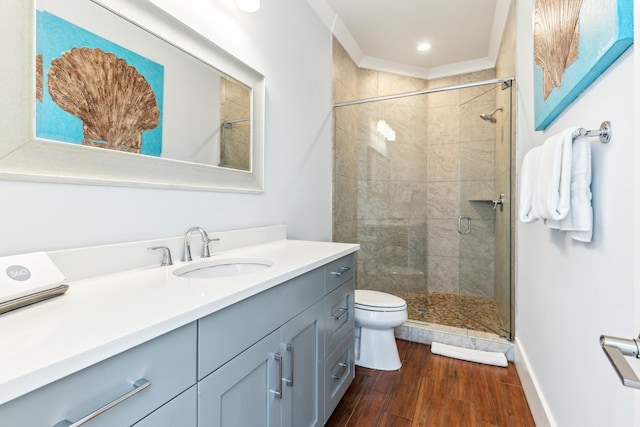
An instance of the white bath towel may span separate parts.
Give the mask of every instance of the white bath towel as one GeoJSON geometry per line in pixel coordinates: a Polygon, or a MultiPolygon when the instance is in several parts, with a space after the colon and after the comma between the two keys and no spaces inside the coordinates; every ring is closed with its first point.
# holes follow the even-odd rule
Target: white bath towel
{"type": "Polygon", "coordinates": [[[565,218],[570,208],[570,190],[573,134],[575,127],[548,138],[542,146],[538,162],[537,172],[533,184],[532,207],[536,215],[541,219],[561,220],[565,218]]]}
{"type": "Polygon", "coordinates": [[[537,174],[538,163],[541,150],[541,147],[534,147],[525,154],[522,165],[519,200],[519,218],[522,223],[531,223],[540,219],[534,211],[532,203],[533,195],[533,190],[534,184],[537,174]]]}
{"type": "Polygon", "coordinates": [[[504,353],[479,350],[475,349],[464,348],[446,344],[436,342],[432,342],[431,347],[431,352],[434,354],[440,355],[457,359],[503,367],[508,367],[508,362],[504,353]]]}
{"type": "Polygon", "coordinates": [[[592,194],[590,189],[591,181],[591,148],[589,140],[585,137],[581,137],[573,140],[572,151],[571,180],[570,189],[570,208],[568,213],[564,219],[560,220],[545,220],[545,224],[549,227],[568,232],[572,239],[583,242],[590,242],[592,238],[593,222],[593,211],[591,202],[592,194]]]}

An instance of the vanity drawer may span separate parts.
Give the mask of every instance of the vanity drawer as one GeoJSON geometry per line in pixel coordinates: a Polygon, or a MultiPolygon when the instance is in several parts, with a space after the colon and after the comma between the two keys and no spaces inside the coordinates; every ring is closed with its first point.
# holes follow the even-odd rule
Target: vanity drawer
{"type": "Polygon", "coordinates": [[[198,379],[200,380],[282,325],[295,316],[323,298],[323,271],[321,267],[258,294],[199,320],[198,336],[199,340],[198,357],[198,379]]]}
{"type": "Polygon", "coordinates": [[[158,409],[134,425],[134,427],[197,427],[197,384],[193,386],[158,409]]]}
{"type": "Polygon", "coordinates": [[[331,354],[346,335],[353,331],[355,326],[354,315],[354,290],[353,279],[351,279],[325,297],[324,305],[325,339],[325,354],[331,354]]]}
{"type": "Polygon", "coordinates": [[[325,294],[329,293],[350,279],[354,278],[354,255],[350,254],[332,262],[324,266],[325,278],[325,294]]]}
{"type": "Polygon", "coordinates": [[[354,341],[354,334],[353,329],[344,339],[330,356],[325,361],[325,423],[329,418],[348,388],[355,376],[354,341]]]}
{"type": "Polygon", "coordinates": [[[195,322],[105,360],[0,406],[0,419],[3,426],[65,426],[64,421],[76,422],[135,390],[131,396],[92,419],[90,425],[94,427],[103,426],[130,426],[194,384],[196,379],[196,326],[195,322]],[[134,384],[143,378],[149,382],[135,388],[134,384]]]}

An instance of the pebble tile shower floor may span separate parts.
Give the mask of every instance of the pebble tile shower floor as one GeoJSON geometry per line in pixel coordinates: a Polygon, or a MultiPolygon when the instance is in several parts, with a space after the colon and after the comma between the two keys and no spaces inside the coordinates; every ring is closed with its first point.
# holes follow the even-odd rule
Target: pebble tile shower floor
{"type": "Polygon", "coordinates": [[[484,332],[495,333],[503,328],[494,299],[458,295],[454,294],[431,292],[418,292],[400,296],[407,302],[409,320],[419,321],[462,328],[484,332]],[[468,313],[471,317],[461,314],[461,308],[464,313],[468,313]],[[473,317],[479,321],[473,321],[473,317]]]}

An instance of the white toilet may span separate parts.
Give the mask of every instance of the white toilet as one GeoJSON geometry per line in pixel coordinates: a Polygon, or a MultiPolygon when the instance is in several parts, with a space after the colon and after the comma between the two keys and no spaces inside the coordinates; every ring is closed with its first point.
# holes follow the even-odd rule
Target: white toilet
{"type": "Polygon", "coordinates": [[[400,369],[401,365],[394,334],[394,328],[403,324],[408,318],[406,301],[396,296],[382,292],[369,290],[355,290],[355,299],[356,355],[355,364],[366,368],[391,371],[400,369]]]}

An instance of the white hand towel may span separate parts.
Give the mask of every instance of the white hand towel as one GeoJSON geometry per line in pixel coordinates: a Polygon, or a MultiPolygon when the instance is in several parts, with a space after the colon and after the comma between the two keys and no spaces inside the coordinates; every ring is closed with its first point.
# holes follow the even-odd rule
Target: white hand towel
{"type": "Polygon", "coordinates": [[[522,165],[521,173],[519,201],[519,218],[522,223],[531,223],[537,221],[540,217],[534,212],[532,204],[533,189],[538,167],[538,163],[541,150],[541,147],[534,147],[525,154],[522,165]]]}
{"type": "Polygon", "coordinates": [[[573,132],[577,128],[572,128],[548,138],[542,146],[533,188],[532,207],[535,213],[543,219],[561,220],[565,218],[570,208],[570,190],[572,155],[573,132]]]}
{"type": "Polygon", "coordinates": [[[571,178],[570,189],[570,208],[566,217],[560,221],[546,220],[545,223],[547,226],[568,232],[572,239],[583,242],[590,242],[592,238],[593,220],[593,211],[591,203],[592,195],[590,188],[591,182],[591,148],[589,140],[583,136],[573,141],[572,152],[571,178]]]}

